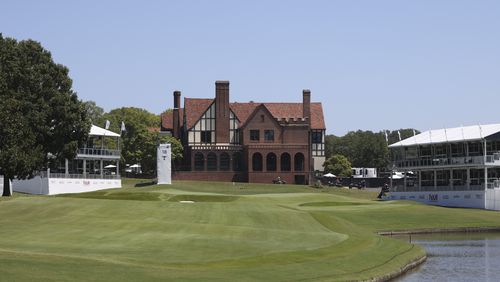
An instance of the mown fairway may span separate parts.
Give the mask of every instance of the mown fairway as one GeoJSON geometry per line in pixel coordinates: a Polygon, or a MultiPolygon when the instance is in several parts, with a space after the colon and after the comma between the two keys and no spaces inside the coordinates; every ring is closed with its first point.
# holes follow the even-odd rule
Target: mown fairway
{"type": "Polygon", "coordinates": [[[275,281],[316,280],[360,280],[382,275],[400,267],[424,253],[421,248],[402,241],[376,235],[375,231],[438,227],[500,226],[500,213],[480,210],[454,209],[425,206],[409,202],[380,202],[375,200],[376,193],[333,188],[318,189],[288,185],[267,185],[193,182],[178,182],[170,186],[155,186],[124,180],[125,188],[71,195],[51,196],[31,196],[17,195],[11,199],[0,198],[0,281],[28,281],[39,280],[62,281],[84,280],[91,281],[207,280],[266,280],[275,281]],[[196,203],[179,203],[188,200],[196,203]]]}

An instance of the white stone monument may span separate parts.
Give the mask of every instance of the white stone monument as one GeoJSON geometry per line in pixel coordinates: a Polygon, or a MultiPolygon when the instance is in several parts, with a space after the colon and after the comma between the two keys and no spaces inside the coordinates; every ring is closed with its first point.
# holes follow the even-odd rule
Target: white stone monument
{"type": "Polygon", "coordinates": [[[157,149],[157,176],[158,180],[157,184],[171,184],[171,144],[165,143],[167,144],[160,144],[157,149]]]}

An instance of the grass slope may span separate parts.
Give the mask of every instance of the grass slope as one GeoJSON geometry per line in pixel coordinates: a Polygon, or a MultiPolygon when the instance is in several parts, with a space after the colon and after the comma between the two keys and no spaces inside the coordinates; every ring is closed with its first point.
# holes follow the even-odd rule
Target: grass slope
{"type": "Polygon", "coordinates": [[[90,281],[213,280],[261,280],[284,281],[307,280],[361,280],[383,275],[398,268],[424,253],[421,248],[401,241],[375,235],[375,231],[421,228],[500,226],[500,214],[482,210],[440,208],[422,205],[411,202],[375,202],[376,193],[343,189],[312,189],[304,186],[185,182],[177,182],[170,186],[157,186],[135,180],[123,180],[125,188],[56,196],[26,196],[17,194],[12,198],[0,198],[0,280],[13,281],[49,280],[54,281],[83,280],[90,281]],[[195,201],[191,205],[179,201],[195,201]]]}

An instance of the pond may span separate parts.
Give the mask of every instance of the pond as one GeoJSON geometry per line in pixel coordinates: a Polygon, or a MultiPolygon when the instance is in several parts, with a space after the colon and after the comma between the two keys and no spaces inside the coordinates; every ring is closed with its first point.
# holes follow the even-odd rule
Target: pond
{"type": "MultiPolygon", "coordinates": [[[[411,235],[411,242],[423,246],[426,250],[428,258],[425,263],[397,279],[396,281],[498,281],[500,278],[500,233],[463,233],[459,234],[441,234],[419,235],[411,235]]],[[[398,236],[398,239],[410,241],[410,235],[398,236]]]]}

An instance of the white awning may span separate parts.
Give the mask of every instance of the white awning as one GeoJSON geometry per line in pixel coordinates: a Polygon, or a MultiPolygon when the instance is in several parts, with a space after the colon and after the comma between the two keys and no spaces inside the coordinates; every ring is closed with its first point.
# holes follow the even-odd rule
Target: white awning
{"type": "Polygon", "coordinates": [[[398,147],[421,145],[456,142],[481,140],[500,132],[500,124],[490,124],[486,125],[479,125],[451,128],[432,130],[426,131],[414,136],[390,145],[391,148],[398,147]]]}
{"type": "Polygon", "coordinates": [[[116,133],[105,129],[94,125],[92,125],[89,136],[99,136],[116,137],[120,137],[120,135],[116,133]]]}

